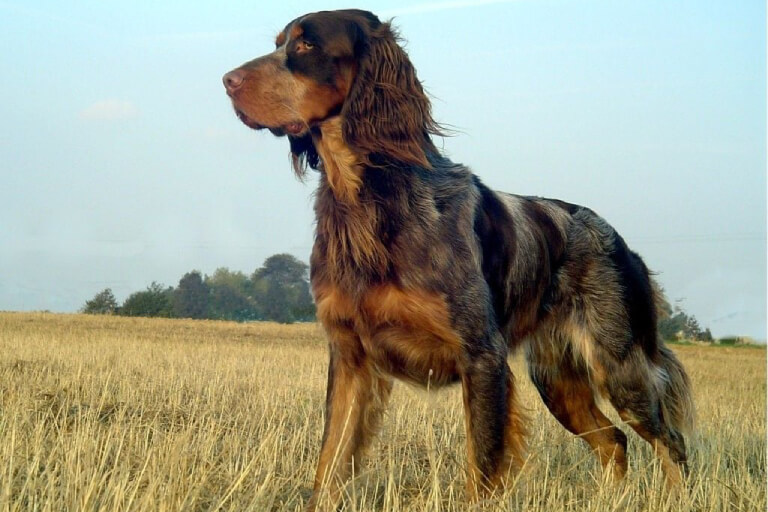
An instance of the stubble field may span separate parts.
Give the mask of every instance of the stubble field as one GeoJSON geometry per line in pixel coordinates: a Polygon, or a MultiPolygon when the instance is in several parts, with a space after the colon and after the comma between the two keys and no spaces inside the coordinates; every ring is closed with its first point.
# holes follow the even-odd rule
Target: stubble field
{"type": "MultiPolygon", "coordinates": [[[[324,337],[316,325],[241,324],[214,322],[0,312],[0,511],[29,510],[53,511],[300,510],[308,498],[322,433],[327,357],[324,337]]],[[[689,441],[690,473],[684,489],[673,495],[664,490],[660,469],[648,446],[624,425],[629,438],[630,470],[624,483],[608,483],[585,443],[567,433],[546,411],[526,375],[519,356],[512,363],[530,421],[530,451],[526,469],[514,488],[482,506],[482,510],[569,511],[681,511],[766,510],[766,353],[764,349],[674,347],[692,377],[698,414],[697,432],[689,441]]],[[[397,383],[382,430],[356,480],[346,489],[345,511],[456,511],[469,509],[464,497],[464,427],[459,388],[425,392],[397,383]]]]}

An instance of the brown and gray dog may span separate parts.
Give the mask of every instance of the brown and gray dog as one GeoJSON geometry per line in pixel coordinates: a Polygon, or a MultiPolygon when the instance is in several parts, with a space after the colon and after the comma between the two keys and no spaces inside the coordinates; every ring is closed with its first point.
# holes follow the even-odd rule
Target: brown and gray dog
{"type": "Polygon", "coordinates": [[[441,156],[431,138],[441,132],[414,69],[391,26],[367,11],[344,10],[309,14],[291,21],[277,37],[274,51],[225,74],[223,81],[238,117],[249,127],[288,136],[296,173],[303,174],[308,167],[321,172],[316,199],[316,237],[311,259],[311,281],[319,320],[328,334],[330,353],[324,435],[309,510],[323,503],[334,507],[364,448],[377,429],[395,378],[421,385],[462,384],[467,436],[468,492],[470,500],[503,485],[507,476],[520,468],[525,458],[525,424],[516,401],[516,389],[506,356],[519,346],[525,349],[530,376],[549,410],[566,429],[582,437],[619,479],[626,471],[626,437],[596,406],[595,395],[607,398],[627,424],[654,447],[670,484],[679,483],[686,455],[682,432],[692,428],[693,408],[688,378],[677,358],[658,340],[656,290],[645,264],[614,229],[590,209],[561,201],[499,193],[489,189],[467,168],[441,156]]]}

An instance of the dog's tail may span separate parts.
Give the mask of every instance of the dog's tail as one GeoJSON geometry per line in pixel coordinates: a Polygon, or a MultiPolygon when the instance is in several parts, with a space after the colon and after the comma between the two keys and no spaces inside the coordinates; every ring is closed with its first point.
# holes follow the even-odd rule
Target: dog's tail
{"type": "Polygon", "coordinates": [[[662,411],[665,419],[670,425],[683,434],[691,434],[695,425],[695,411],[689,378],[677,356],[660,341],[659,348],[660,359],[658,363],[662,374],[660,395],[662,411]]]}
{"type": "MultiPolygon", "coordinates": [[[[678,358],[659,337],[657,348],[659,357],[656,363],[660,376],[660,392],[662,412],[666,421],[678,431],[685,434],[691,434],[695,426],[695,410],[689,378],[678,358]]],[[[657,318],[667,314],[668,305],[664,298],[663,291],[657,282],[651,277],[651,283],[654,299],[655,314],[657,318]]]]}

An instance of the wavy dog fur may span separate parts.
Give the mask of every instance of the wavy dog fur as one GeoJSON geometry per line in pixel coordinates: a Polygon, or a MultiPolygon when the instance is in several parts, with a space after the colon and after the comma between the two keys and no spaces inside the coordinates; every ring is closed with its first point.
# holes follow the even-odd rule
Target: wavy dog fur
{"type": "Polygon", "coordinates": [[[311,282],[320,321],[328,335],[330,356],[324,432],[312,497],[307,508],[336,507],[341,491],[378,426],[395,378],[421,385],[462,384],[468,455],[468,498],[473,499],[505,484],[508,475],[520,469],[525,457],[525,421],[517,405],[515,381],[506,360],[511,350],[524,347],[530,376],[545,404],[562,425],[588,443],[601,462],[621,478],[626,471],[626,435],[600,412],[594,397],[605,396],[628,425],[655,448],[670,483],[679,483],[686,455],[683,433],[693,425],[693,405],[688,377],[675,355],[660,343],[656,328],[655,288],[644,263],[607,222],[587,208],[556,200],[490,191],[468,168],[443,158],[431,140],[441,131],[412,65],[389,24],[362,10],[311,13],[291,21],[277,37],[275,50],[226,74],[223,81],[239,118],[250,127],[288,136],[296,172],[302,176],[308,166],[321,172],[315,207],[317,226],[311,261],[311,282]]]}

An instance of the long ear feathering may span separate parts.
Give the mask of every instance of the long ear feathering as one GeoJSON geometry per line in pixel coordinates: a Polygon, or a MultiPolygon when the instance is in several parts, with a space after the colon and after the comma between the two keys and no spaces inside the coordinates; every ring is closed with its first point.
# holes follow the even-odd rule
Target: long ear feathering
{"type": "Polygon", "coordinates": [[[381,159],[430,168],[426,152],[437,152],[430,135],[443,135],[441,127],[432,117],[431,106],[407,54],[398,43],[399,37],[388,23],[380,23],[360,38],[358,45],[359,67],[356,78],[341,112],[344,121],[343,134],[345,142],[362,155],[367,165],[381,165],[381,159]]]}
{"type": "Polygon", "coordinates": [[[302,181],[306,175],[306,171],[307,167],[317,170],[320,159],[311,137],[308,133],[299,137],[288,136],[291,153],[292,166],[297,177],[302,181]]]}

